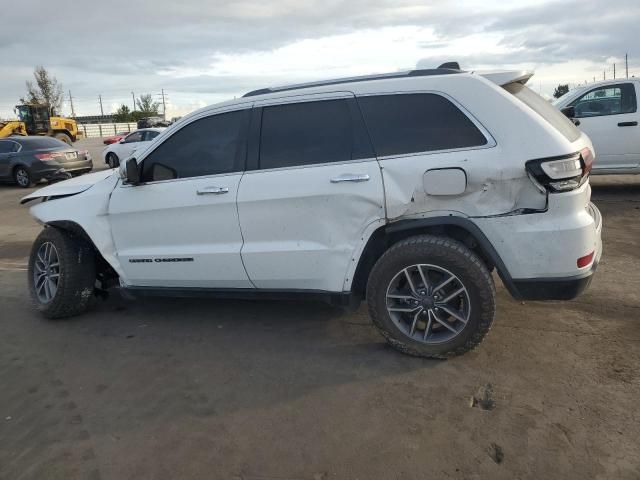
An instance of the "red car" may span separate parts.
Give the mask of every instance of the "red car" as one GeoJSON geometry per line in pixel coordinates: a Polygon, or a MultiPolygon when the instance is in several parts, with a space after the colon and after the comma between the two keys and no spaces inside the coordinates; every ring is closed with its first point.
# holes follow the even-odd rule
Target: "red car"
{"type": "Polygon", "coordinates": [[[121,132],[113,136],[107,137],[106,137],[103,142],[105,145],[109,145],[118,142],[124,138],[124,137],[130,133],[131,132],[121,132]]]}

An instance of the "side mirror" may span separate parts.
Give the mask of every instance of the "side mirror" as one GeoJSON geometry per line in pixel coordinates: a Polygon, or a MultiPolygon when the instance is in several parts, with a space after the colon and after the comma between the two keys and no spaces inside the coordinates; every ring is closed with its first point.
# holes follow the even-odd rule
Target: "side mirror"
{"type": "Polygon", "coordinates": [[[126,142],[124,141],[126,140],[122,139],[117,143],[123,144],[126,142]]]}
{"type": "Polygon", "coordinates": [[[576,114],[574,106],[569,106],[561,109],[561,112],[571,120],[574,124],[574,125],[579,126],[581,122],[577,119],[575,117],[576,114]]]}
{"type": "Polygon", "coordinates": [[[126,182],[133,185],[138,185],[140,182],[140,170],[137,162],[135,158],[130,158],[126,160],[125,167],[126,182]]]}

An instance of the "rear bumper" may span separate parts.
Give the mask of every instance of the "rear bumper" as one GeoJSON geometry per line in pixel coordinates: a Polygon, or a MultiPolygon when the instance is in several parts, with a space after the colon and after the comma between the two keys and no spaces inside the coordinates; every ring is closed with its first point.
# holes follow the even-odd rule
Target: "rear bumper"
{"type": "Polygon", "coordinates": [[[595,230],[595,247],[593,260],[591,265],[584,267],[580,273],[571,276],[557,277],[546,277],[523,279],[512,279],[510,291],[514,297],[523,300],[570,300],[576,298],[588,288],[596,271],[602,255],[602,243],[601,239],[602,223],[601,213],[593,203],[589,203],[587,209],[589,214],[593,219],[595,230]]]}
{"type": "Polygon", "coordinates": [[[85,173],[91,171],[93,168],[93,164],[92,160],[81,160],[83,161],[47,164],[42,164],[38,169],[38,166],[34,165],[31,172],[33,181],[38,181],[42,179],[49,179],[57,177],[66,172],[74,174],[77,173],[85,173]]]}
{"type": "Polygon", "coordinates": [[[594,274],[597,268],[597,264],[595,261],[590,271],[585,274],[573,277],[524,279],[513,280],[513,287],[517,292],[517,298],[524,300],[570,300],[576,298],[588,288],[592,280],[594,274]]]}

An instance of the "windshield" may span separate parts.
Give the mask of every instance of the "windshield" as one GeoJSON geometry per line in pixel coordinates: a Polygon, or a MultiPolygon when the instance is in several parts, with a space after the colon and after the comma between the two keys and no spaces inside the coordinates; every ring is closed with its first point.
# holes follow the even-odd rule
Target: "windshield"
{"type": "Polygon", "coordinates": [[[576,127],[570,119],[569,119],[553,105],[549,102],[524,85],[519,83],[512,83],[502,87],[517,98],[541,116],[571,142],[575,141],[580,137],[581,133],[576,127]]]}
{"type": "Polygon", "coordinates": [[[19,120],[24,122],[28,122],[30,118],[31,114],[31,111],[29,107],[25,105],[21,105],[23,106],[17,106],[16,108],[16,112],[19,120]]]}

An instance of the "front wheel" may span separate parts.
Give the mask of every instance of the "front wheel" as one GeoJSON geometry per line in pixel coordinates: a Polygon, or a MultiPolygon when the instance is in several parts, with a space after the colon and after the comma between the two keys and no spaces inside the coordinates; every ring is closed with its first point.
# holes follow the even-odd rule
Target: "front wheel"
{"type": "Polygon", "coordinates": [[[495,315],[495,287],[489,271],[481,259],[463,244],[450,238],[426,235],[409,238],[394,245],[382,255],[371,272],[367,287],[367,298],[370,315],[375,325],[391,346],[404,353],[416,356],[439,358],[446,358],[464,353],[478,345],[489,331],[495,315]]]}
{"type": "Polygon", "coordinates": [[[38,310],[49,318],[61,318],[80,314],[89,308],[93,301],[96,276],[95,267],[95,253],[92,246],[84,239],[53,227],[47,227],[39,235],[34,242],[30,256],[28,270],[28,282],[32,300],[38,310]]]}
{"type": "Polygon", "coordinates": [[[116,154],[111,152],[107,156],[106,161],[107,159],[107,163],[110,168],[117,168],[119,165],[119,159],[116,154]]]}

